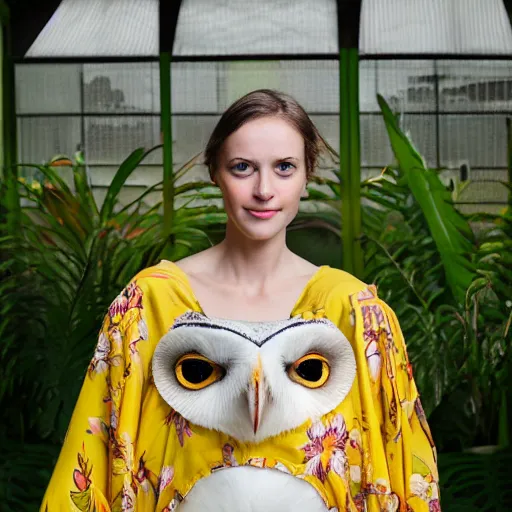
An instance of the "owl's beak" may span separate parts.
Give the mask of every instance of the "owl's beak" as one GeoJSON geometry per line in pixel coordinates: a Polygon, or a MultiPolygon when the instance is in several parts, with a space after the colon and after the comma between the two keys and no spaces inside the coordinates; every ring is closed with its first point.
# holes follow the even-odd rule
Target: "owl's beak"
{"type": "Polygon", "coordinates": [[[254,433],[256,434],[261,421],[262,412],[265,404],[266,390],[264,376],[262,370],[261,360],[258,357],[258,364],[253,370],[251,377],[251,381],[249,385],[248,395],[249,411],[254,433]]]}

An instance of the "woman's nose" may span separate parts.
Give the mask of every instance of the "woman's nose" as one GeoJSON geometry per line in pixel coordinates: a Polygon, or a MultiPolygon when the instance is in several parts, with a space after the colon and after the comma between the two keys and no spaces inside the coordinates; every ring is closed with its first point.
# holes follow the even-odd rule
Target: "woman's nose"
{"type": "Polygon", "coordinates": [[[263,170],[259,170],[257,174],[257,178],[255,183],[254,192],[254,196],[260,200],[267,201],[271,199],[274,195],[272,188],[272,181],[270,173],[266,172],[263,170]]]}

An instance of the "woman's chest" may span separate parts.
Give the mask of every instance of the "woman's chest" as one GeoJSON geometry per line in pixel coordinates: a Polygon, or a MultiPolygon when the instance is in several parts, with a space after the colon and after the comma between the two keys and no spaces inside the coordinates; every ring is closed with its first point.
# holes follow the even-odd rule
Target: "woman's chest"
{"type": "Polygon", "coordinates": [[[295,308],[307,281],[300,278],[293,282],[274,283],[265,290],[253,293],[248,290],[222,284],[215,286],[197,279],[191,278],[193,288],[198,302],[205,315],[212,318],[225,318],[249,321],[273,321],[288,318],[295,308]]]}

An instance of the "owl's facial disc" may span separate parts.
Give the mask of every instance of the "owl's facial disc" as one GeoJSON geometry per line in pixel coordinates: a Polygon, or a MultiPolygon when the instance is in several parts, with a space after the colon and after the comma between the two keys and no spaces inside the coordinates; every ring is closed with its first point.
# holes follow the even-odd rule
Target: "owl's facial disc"
{"type": "Polygon", "coordinates": [[[225,374],[224,368],[211,360],[197,353],[190,353],[181,356],[178,360],[175,366],[175,372],[176,378],[180,385],[189,390],[201,390],[223,378],[225,374]]]}
{"type": "Polygon", "coordinates": [[[155,385],[167,404],[192,424],[222,432],[241,442],[258,442],[295,428],[314,418],[319,418],[335,409],[348,395],[355,379],[357,366],[351,344],[339,329],[328,321],[293,321],[299,323],[276,327],[263,341],[258,331],[253,332],[245,325],[217,325],[213,328],[197,323],[195,316],[189,325],[179,325],[170,330],[161,340],[155,350],[152,367],[155,385]]]}

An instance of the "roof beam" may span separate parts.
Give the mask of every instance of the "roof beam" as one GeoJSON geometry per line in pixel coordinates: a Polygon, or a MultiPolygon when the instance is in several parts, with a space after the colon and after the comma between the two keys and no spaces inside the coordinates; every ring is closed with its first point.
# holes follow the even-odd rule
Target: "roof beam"
{"type": "Polygon", "coordinates": [[[338,26],[338,37],[339,49],[346,48],[359,48],[360,18],[362,4],[362,0],[337,0],[338,26]]]}
{"type": "Polygon", "coordinates": [[[182,0],[160,0],[159,5],[159,49],[160,53],[168,53],[172,54],[179,14],[182,0]]]}

